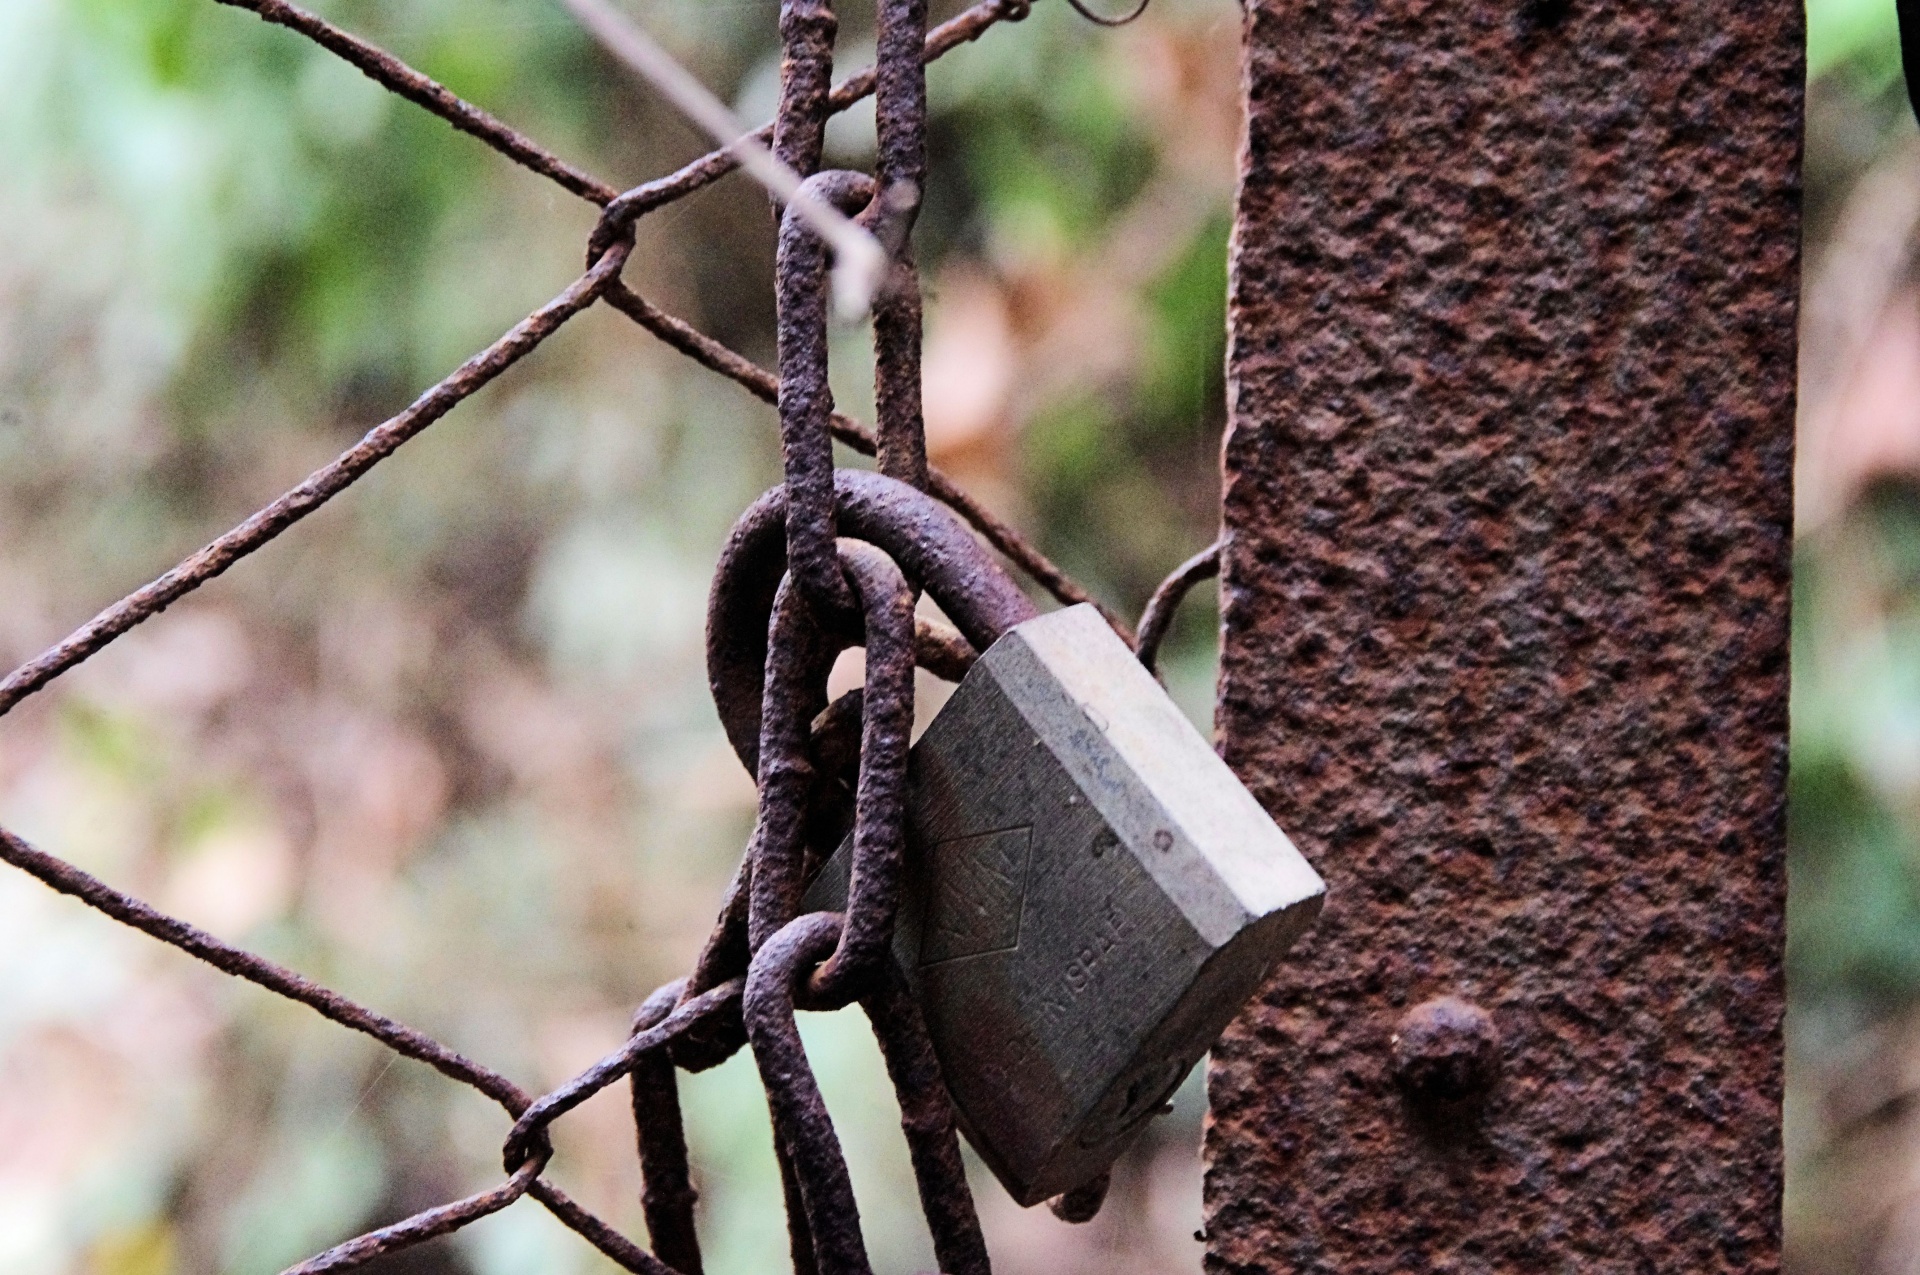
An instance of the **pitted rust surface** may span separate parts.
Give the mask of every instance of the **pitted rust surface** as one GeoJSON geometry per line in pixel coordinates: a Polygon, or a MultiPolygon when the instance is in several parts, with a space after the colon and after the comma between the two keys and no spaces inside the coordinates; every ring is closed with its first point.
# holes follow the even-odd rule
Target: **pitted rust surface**
{"type": "Polygon", "coordinates": [[[1227,757],[1329,879],[1325,917],[1214,1054],[1207,1198],[1211,1272],[1746,1272],[1778,1270],[1787,643],[1802,37],[1799,0],[1621,5],[1575,0],[1450,4],[1411,0],[1248,1],[1249,130],[1233,269],[1221,727],[1227,757]],[[1394,1079],[1392,1033],[1409,1008],[1447,994],[1484,1006],[1498,1030],[1500,1078],[1471,1122],[1422,1120],[1394,1079]]]}

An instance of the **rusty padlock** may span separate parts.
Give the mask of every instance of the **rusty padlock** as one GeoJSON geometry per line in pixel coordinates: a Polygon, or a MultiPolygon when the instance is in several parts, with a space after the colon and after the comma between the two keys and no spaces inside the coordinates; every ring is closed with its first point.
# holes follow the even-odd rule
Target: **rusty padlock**
{"type": "MultiPolygon", "coordinates": [[[[913,749],[909,773],[907,890],[892,951],[918,996],[964,1133],[1014,1198],[1027,1206],[1080,1186],[1102,1173],[1156,1112],[1321,909],[1323,881],[1092,607],[1081,605],[1016,624],[980,658],[913,749]]],[[[840,910],[849,884],[850,845],[842,844],[811,887],[804,910],[840,910]]]]}

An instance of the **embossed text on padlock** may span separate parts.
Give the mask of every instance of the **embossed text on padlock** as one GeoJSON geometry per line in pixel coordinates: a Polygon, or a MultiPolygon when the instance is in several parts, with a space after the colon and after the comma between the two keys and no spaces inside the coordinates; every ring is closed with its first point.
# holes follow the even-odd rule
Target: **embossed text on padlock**
{"type": "MultiPolygon", "coordinates": [[[[1095,611],[1084,604],[1019,624],[983,655],[913,749],[909,783],[908,886],[893,950],[919,996],[964,1131],[1014,1198],[1030,1205],[1079,1185],[1107,1167],[1165,1100],[1319,912],[1325,888],[1317,874],[1095,611]]],[[[846,896],[849,846],[840,847],[805,900],[807,909],[838,909],[846,896]]]]}

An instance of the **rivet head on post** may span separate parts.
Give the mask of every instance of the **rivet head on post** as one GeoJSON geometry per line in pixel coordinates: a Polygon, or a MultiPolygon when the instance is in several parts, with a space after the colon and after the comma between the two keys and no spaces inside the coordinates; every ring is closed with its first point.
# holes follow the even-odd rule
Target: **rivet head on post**
{"type": "Polygon", "coordinates": [[[1478,1100],[1491,1089],[1499,1071],[1500,1045],[1498,1032],[1489,1014],[1478,1006],[1450,995],[1425,1002],[1408,1011],[1396,1027],[1392,1040],[1393,1070],[1396,1081],[1412,1100],[1454,1106],[1478,1100]]]}

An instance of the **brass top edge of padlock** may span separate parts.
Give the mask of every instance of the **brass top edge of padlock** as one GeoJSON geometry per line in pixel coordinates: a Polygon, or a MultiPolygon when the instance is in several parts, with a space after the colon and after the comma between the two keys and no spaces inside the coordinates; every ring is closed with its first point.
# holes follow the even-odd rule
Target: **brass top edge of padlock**
{"type": "Polygon", "coordinates": [[[994,644],[971,673],[1027,688],[1012,697],[1038,736],[1057,736],[1090,726],[1083,742],[1100,747],[1069,747],[1064,737],[1048,741],[1110,824],[1209,942],[1222,942],[1254,920],[1311,902],[1316,910],[1326,886],[1307,860],[1093,607],[1083,604],[1023,621],[994,644]],[[1120,786],[1105,782],[1109,755],[1136,782],[1120,786]],[[1071,700],[1074,713],[1040,712],[1037,703],[1063,696],[1071,700]]]}

